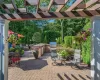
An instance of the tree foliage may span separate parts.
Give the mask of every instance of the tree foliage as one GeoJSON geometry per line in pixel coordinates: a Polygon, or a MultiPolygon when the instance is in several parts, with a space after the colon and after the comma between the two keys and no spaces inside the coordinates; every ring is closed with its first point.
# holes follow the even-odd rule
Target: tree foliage
{"type": "Polygon", "coordinates": [[[45,31],[44,34],[44,38],[47,42],[47,43],[51,42],[56,41],[57,38],[60,37],[60,33],[57,31],[47,30],[49,31],[45,31]]]}
{"type": "Polygon", "coordinates": [[[40,43],[41,41],[41,33],[40,32],[36,32],[33,34],[32,41],[35,43],[40,43]]]}

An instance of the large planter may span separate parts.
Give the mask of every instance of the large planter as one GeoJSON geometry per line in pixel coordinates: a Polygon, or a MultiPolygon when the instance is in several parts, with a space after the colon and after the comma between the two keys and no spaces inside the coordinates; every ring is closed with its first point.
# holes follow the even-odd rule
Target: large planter
{"type": "Polygon", "coordinates": [[[38,60],[38,54],[39,54],[37,50],[33,52],[33,54],[36,60],[37,58],[38,60]]]}
{"type": "Polygon", "coordinates": [[[45,46],[45,53],[50,53],[50,46],[51,45],[47,44],[45,46]]]}

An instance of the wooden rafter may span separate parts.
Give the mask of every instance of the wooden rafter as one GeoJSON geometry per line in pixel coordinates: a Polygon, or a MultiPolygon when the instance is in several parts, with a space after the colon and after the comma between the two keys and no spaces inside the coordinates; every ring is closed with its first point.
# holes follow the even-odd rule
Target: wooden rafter
{"type": "Polygon", "coordinates": [[[83,0],[77,0],[65,11],[71,11],[77,7],[83,0]]]}
{"type": "Polygon", "coordinates": [[[38,12],[44,12],[48,11],[48,8],[46,7],[40,7],[39,9],[38,7],[38,12]]]}
{"type": "Polygon", "coordinates": [[[48,11],[49,11],[54,1],[55,0],[50,0],[49,6],[48,7],[48,11]]]}
{"type": "Polygon", "coordinates": [[[69,18],[82,17],[91,17],[97,15],[95,16],[100,16],[100,10],[79,10],[75,11],[71,11],[59,12],[42,12],[34,14],[32,13],[27,13],[23,14],[25,13],[21,13],[7,14],[0,14],[0,17],[4,19],[13,20],[27,20],[34,19],[32,20],[41,19],[45,19],[58,18],[69,18]]]}
{"type": "Polygon", "coordinates": [[[77,8],[80,9],[85,9],[86,8],[86,4],[84,3],[82,3],[78,5],[77,8]]]}
{"type": "Polygon", "coordinates": [[[27,13],[26,8],[18,8],[17,11],[19,13],[26,13],[26,11],[27,13]]]}
{"type": "Polygon", "coordinates": [[[15,11],[17,12],[17,7],[15,3],[15,0],[11,0],[13,6],[15,11]]]}
{"type": "Polygon", "coordinates": [[[16,20],[28,20],[32,19],[34,20],[39,19],[43,19],[58,18],[67,18],[82,17],[90,17],[97,16],[99,15],[100,17],[100,0],[90,0],[86,3],[83,3],[81,2],[85,0],[77,0],[65,11],[61,12],[61,10],[66,4],[69,0],[65,0],[65,2],[61,2],[61,0],[50,0],[49,6],[45,8],[43,7],[39,7],[40,1],[41,0],[25,0],[25,5],[28,6],[32,5],[33,6],[37,6],[37,12],[35,14],[31,13],[28,13],[26,10],[26,8],[17,8],[15,4],[14,0],[12,0],[12,4],[2,4],[0,5],[3,10],[6,11],[7,14],[0,14],[0,19],[16,20]],[[54,12],[50,12],[50,9],[52,5],[58,5],[58,7],[56,11],[54,12]],[[10,11],[12,8],[15,12],[16,10],[16,13],[11,13],[10,11]]]}
{"type": "Polygon", "coordinates": [[[90,6],[99,1],[100,0],[91,0],[86,3],[86,8],[90,7],[90,6]]]}
{"type": "Polygon", "coordinates": [[[56,12],[59,12],[65,5],[68,1],[69,0],[65,0],[65,4],[61,5],[58,5],[58,9],[57,7],[56,12]]]}
{"type": "Polygon", "coordinates": [[[37,9],[38,10],[36,11],[37,13],[40,5],[40,0],[38,0],[37,9]]]}
{"type": "Polygon", "coordinates": [[[34,6],[38,5],[39,0],[25,0],[25,5],[28,6],[33,5],[34,6]]]}
{"type": "Polygon", "coordinates": [[[1,7],[6,13],[10,13],[10,9],[14,9],[13,5],[11,4],[2,4],[1,7]]]}
{"type": "Polygon", "coordinates": [[[65,4],[65,0],[54,0],[53,3],[53,5],[64,5],[65,4]]]}
{"type": "Polygon", "coordinates": [[[95,9],[95,10],[99,8],[100,8],[100,4],[97,4],[92,7],[86,9],[93,10],[95,9]]]}
{"type": "Polygon", "coordinates": [[[36,12],[38,12],[40,3],[40,0],[25,0],[24,2],[26,7],[27,6],[37,6],[36,12]]]}

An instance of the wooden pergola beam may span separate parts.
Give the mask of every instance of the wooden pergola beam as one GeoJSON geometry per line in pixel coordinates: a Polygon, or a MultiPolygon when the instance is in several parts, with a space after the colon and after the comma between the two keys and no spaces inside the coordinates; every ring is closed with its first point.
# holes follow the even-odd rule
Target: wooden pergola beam
{"type": "Polygon", "coordinates": [[[94,10],[95,8],[95,10],[99,8],[100,8],[100,4],[97,4],[92,7],[86,9],[89,10],[94,10]]]}
{"type": "Polygon", "coordinates": [[[11,0],[13,6],[15,11],[17,12],[17,7],[15,3],[15,0],[11,0]]]}
{"type": "Polygon", "coordinates": [[[27,12],[26,8],[18,8],[17,11],[17,13],[26,13],[27,12]]]}
{"type": "Polygon", "coordinates": [[[10,10],[10,9],[14,9],[14,8],[12,4],[4,4],[0,5],[0,7],[7,13],[11,13],[10,10]]]}
{"type": "Polygon", "coordinates": [[[55,0],[50,0],[50,2],[48,6],[48,11],[49,11],[54,1],[55,0]]]}
{"type": "Polygon", "coordinates": [[[32,13],[22,13],[8,14],[0,14],[0,17],[4,19],[13,20],[30,20],[31,19],[32,20],[45,19],[59,18],[69,18],[82,17],[89,17],[98,16],[99,15],[100,17],[100,10],[79,10],[75,11],[71,11],[59,12],[42,12],[34,14],[32,13]]]}
{"type": "Polygon", "coordinates": [[[62,11],[60,10],[65,6],[68,1],[69,0],[65,0],[65,4],[63,5],[58,5],[58,9],[57,7],[56,12],[62,11]]]}
{"type": "Polygon", "coordinates": [[[34,6],[38,5],[39,1],[40,0],[25,0],[25,5],[28,6],[33,5],[34,6]]]}
{"type": "Polygon", "coordinates": [[[37,8],[36,12],[38,12],[39,11],[40,1],[41,0],[38,0],[37,8]]]}
{"type": "Polygon", "coordinates": [[[77,0],[65,11],[71,11],[77,7],[83,0],[77,0]]]}
{"type": "Polygon", "coordinates": [[[88,1],[87,3],[84,4],[80,4],[77,6],[78,9],[87,9],[88,10],[88,9],[91,9],[91,10],[98,9],[99,8],[100,4],[99,4],[100,0],[90,0],[90,1],[88,1]],[[97,3],[96,5],[95,3],[97,3]],[[95,5],[93,5],[94,3],[95,5]],[[97,3],[98,2],[98,3],[97,3]],[[92,5],[93,5],[93,6],[92,5]],[[91,6],[91,7],[90,7],[91,6]]]}
{"type": "Polygon", "coordinates": [[[37,6],[36,11],[37,12],[38,12],[40,4],[40,0],[26,0],[24,2],[26,7],[27,6],[37,6]]]}
{"type": "Polygon", "coordinates": [[[91,0],[86,3],[86,8],[90,7],[90,6],[99,1],[100,1],[100,0],[91,0]]]}
{"type": "MultiPolygon", "coordinates": [[[[50,9],[53,4],[54,0],[50,0],[50,3],[48,7],[44,9],[40,8],[39,9],[40,0],[32,1],[34,0],[25,0],[26,2],[30,2],[27,4],[32,5],[38,6],[37,7],[37,11],[38,9],[37,13],[34,13],[36,14],[26,12],[26,8],[17,8],[14,1],[13,3],[12,1],[12,4],[4,4],[0,5],[3,10],[5,10],[7,14],[0,14],[0,18],[2,19],[17,20],[23,20],[28,19],[26,20],[33,19],[33,20],[36,19],[34,20],[39,19],[44,19],[59,18],[67,18],[82,17],[90,17],[100,15],[100,6],[99,4],[100,0],[91,0],[89,1],[85,4],[81,4],[80,7],[84,7],[85,5],[85,9],[81,9],[73,10],[74,9],[78,6],[79,6],[79,4],[84,0],[76,0],[66,11],[62,12],[60,11],[65,5],[68,1],[69,0],[65,0],[65,4],[61,5],[57,5],[59,6],[57,10],[55,11],[57,12],[49,12],[50,9]],[[8,9],[12,9],[16,10],[16,13],[10,13],[10,10],[8,9]],[[96,3],[98,4],[95,4],[96,3]]],[[[60,0],[56,0],[56,2],[58,1],[60,0]]],[[[60,4],[59,1],[58,3],[60,4]]]]}
{"type": "Polygon", "coordinates": [[[48,8],[46,7],[42,7],[38,8],[38,11],[36,12],[44,12],[48,11],[48,8]]]}
{"type": "Polygon", "coordinates": [[[86,8],[86,4],[84,3],[82,3],[78,5],[77,8],[80,9],[85,9],[86,8]]]}
{"type": "Polygon", "coordinates": [[[65,4],[65,0],[54,0],[53,5],[64,5],[65,4]]]}

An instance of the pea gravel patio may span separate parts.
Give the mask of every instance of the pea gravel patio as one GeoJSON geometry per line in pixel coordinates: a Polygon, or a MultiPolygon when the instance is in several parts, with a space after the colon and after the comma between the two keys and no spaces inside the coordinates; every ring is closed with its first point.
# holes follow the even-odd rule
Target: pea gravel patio
{"type": "Polygon", "coordinates": [[[64,66],[54,66],[52,65],[52,61],[50,57],[50,53],[47,53],[39,59],[35,60],[33,56],[31,57],[27,56],[29,57],[23,57],[21,60],[20,67],[9,67],[8,70],[8,80],[90,80],[90,69],[86,69],[82,70],[70,68],[72,67],[68,65],[64,66]]]}

